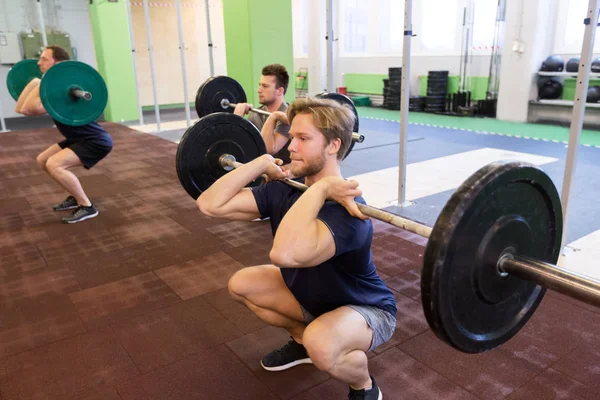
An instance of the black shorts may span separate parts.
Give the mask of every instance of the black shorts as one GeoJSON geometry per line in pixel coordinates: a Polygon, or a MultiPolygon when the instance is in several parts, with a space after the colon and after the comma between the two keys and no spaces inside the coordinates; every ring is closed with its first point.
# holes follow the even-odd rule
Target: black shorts
{"type": "Polygon", "coordinates": [[[112,143],[104,141],[86,140],[74,141],[66,139],[58,143],[58,144],[62,149],[67,148],[71,149],[78,157],[86,169],[90,169],[97,163],[108,155],[112,149],[112,143]]]}

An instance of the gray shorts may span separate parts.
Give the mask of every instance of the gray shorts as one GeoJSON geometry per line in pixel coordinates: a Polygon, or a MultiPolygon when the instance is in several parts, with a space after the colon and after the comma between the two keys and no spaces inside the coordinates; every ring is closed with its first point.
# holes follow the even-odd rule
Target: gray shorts
{"type": "MultiPolygon", "coordinates": [[[[369,326],[373,331],[373,336],[371,345],[368,351],[370,351],[376,348],[390,340],[395,331],[396,325],[396,317],[390,313],[374,306],[362,305],[347,305],[363,316],[369,326]]],[[[316,318],[311,314],[301,305],[300,305],[306,325],[310,324],[316,318]]]]}

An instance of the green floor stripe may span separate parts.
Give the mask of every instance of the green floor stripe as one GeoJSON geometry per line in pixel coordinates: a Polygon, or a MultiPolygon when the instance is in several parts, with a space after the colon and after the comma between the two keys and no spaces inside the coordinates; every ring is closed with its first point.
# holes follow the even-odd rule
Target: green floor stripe
{"type": "MultiPolygon", "coordinates": [[[[528,124],[500,121],[488,118],[480,118],[445,116],[426,113],[412,112],[409,115],[409,123],[425,126],[450,127],[452,129],[465,130],[469,132],[484,132],[490,134],[496,134],[504,136],[523,137],[558,143],[568,141],[569,137],[569,128],[551,125],[533,124],[528,124]]],[[[358,112],[360,117],[388,120],[399,122],[401,112],[370,107],[357,107],[358,112]]],[[[581,136],[581,144],[600,147],[600,132],[593,130],[583,130],[581,136]]]]}

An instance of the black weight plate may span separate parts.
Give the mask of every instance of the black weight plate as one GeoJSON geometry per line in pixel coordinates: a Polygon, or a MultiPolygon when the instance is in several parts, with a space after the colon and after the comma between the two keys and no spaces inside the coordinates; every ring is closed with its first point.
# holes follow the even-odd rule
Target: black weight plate
{"type": "Polygon", "coordinates": [[[225,76],[215,76],[207,79],[199,88],[196,95],[195,106],[198,117],[202,118],[207,115],[218,112],[224,112],[233,113],[234,109],[233,107],[222,108],[221,100],[227,99],[231,103],[245,103],[247,100],[244,90],[240,84],[232,78],[225,76]]]}
{"type": "Polygon", "coordinates": [[[428,82],[427,88],[441,88],[445,89],[448,87],[448,83],[447,81],[445,82],[428,82]]]}
{"type": "MultiPolygon", "coordinates": [[[[359,117],[355,106],[352,100],[347,96],[340,93],[334,92],[323,92],[316,95],[317,98],[319,98],[335,100],[340,103],[349,105],[355,116],[355,124],[353,130],[354,133],[359,133],[359,117]]],[[[344,159],[350,154],[355,144],[355,143],[352,139],[350,146],[347,151],[343,158],[344,159]]]]}
{"type": "MultiPolygon", "coordinates": [[[[227,113],[221,112],[208,115],[199,120],[185,132],[178,146],[176,157],[176,164],[177,174],[181,184],[189,195],[195,199],[214,182],[226,173],[219,163],[220,156],[224,154],[233,155],[238,162],[247,163],[266,153],[266,147],[258,129],[249,121],[242,117],[227,113]]],[[[262,177],[249,184],[254,186],[262,182],[262,177]]]]}
{"type": "Polygon", "coordinates": [[[425,104],[428,105],[437,105],[444,104],[446,100],[446,97],[444,96],[430,96],[425,100],[425,104]]]}
{"type": "Polygon", "coordinates": [[[428,74],[428,76],[433,77],[446,77],[449,75],[449,71],[429,71],[428,74]]]}
{"type": "Polygon", "coordinates": [[[545,289],[529,281],[512,276],[501,276],[496,266],[502,253],[511,247],[517,254],[545,262],[555,264],[560,253],[562,233],[562,213],[559,195],[550,178],[536,166],[521,162],[494,162],[479,170],[464,182],[450,198],[437,220],[425,250],[421,286],[424,313],[431,328],[438,337],[456,349],[469,353],[483,352],[503,344],[519,331],[533,314],[543,297],[545,289]]]}

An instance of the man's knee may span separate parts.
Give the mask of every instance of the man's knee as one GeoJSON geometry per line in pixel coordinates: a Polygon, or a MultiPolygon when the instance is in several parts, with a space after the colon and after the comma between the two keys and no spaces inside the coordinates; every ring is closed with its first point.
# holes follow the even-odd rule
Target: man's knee
{"type": "Polygon", "coordinates": [[[314,365],[319,369],[325,371],[331,370],[335,364],[338,356],[335,344],[331,342],[330,338],[325,330],[320,328],[318,324],[314,324],[310,323],[307,327],[304,332],[302,339],[303,344],[307,351],[314,365]]]}
{"type": "Polygon", "coordinates": [[[242,302],[244,299],[246,291],[246,285],[244,278],[244,269],[238,271],[229,279],[228,284],[228,289],[231,296],[237,301],[242,302]]]}
{"type": "Polygon", "coordinates": [[[63,168],[64,168],[61,162],[57,158],[53,156],[53,157],[48,158],[45,163],[45,168],[49,173],[53,173],[63,168]]]}
{"type": "Polygon", "coordinates": [[[37,164],[44,170],[48,169],[47,168],[47,164],[48,158],[43,155],[45,154],[42,153],[38,155],[36,159],[37,164]]]}

